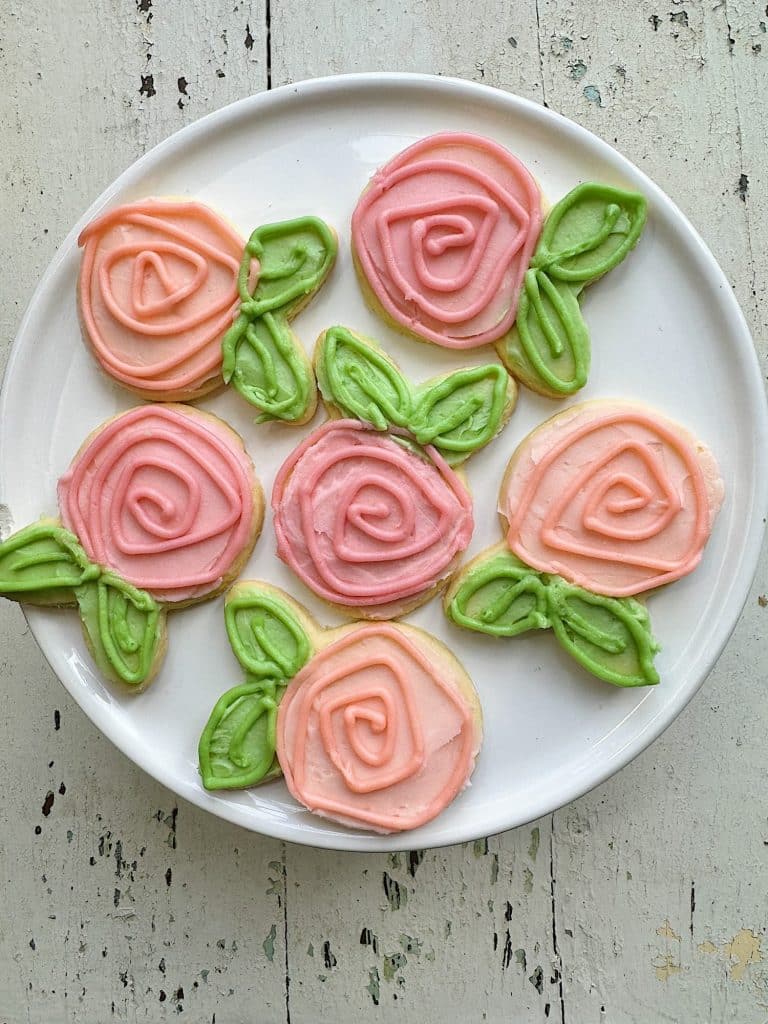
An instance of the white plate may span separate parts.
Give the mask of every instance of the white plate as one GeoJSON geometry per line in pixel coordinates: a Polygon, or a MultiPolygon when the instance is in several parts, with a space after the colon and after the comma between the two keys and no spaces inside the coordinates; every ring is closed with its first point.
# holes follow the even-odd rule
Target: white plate
{"type": "MultiPolygon", "coordinates": [[[[456,650],[477,685],[486,716],[485,742],[472,784],[442,816],[415,832],[389,837],[352,832],[312,816],[293,803],[282,781],[232,795],[209,795],[199,785],[196,758],[197,738],[218,695],[242,679],[225,637],[221,598],[170,617],[169,652],[160,674],[147,693],[136,697],[104,684],[93,668],[74,612],[29,609],[29,623],[51,666],[90,718],[127,756],[180,796],[244,827],[297,842],[340,849],[385,850],[433,846],[468,840],[523,824],[579,796],[627,763],[667,727],[701,685],[734,628],[756,566],[766,502],[766,475],[758,469],[768,441],[765,402],[751,339],[728,283],[700,238],[670,200],[634,166],[588,131],[529,101],[467,82],[414,75],[374,74],[305,82],[243,100],[175,134],[130,168],[100,197],[66,239],[33,296],[10,357],[0,407],[0,491],[16,529],[55,509],[55,483],[86,434],[100,422],[136,402],[98,372],[79,335],[75,297],[78,230],[105,207],[149,195],[193,196],[222,211],[246,236],[261,223],[315,212],[336,227],[341,239],[339,264],[313,304],[294,323],[309,348],[321,329],[338,321],[378,338],[414,378],[423,379],[467,362],[486,361],[491,352],[464,356],[407,341],[382,325],[365,307],[354,277],[347,241],[350,217],[358,195],[377,166],[417,138],[442,130],[469,130],[490,136],[522,158],[554,201],[580,181],[590,178],[642,191],[650,202],[649,222],[637,250],[586,297],[585,311],[593,339],[593,371],[580,398],[619,396],[642,399],[686,425],[716,452],[728,495],[699,569],[648,601],[656,633],[664,646],[657,660],[663,683],[655,688],[621,691],[582,672],[546,633],[499,641],[457,630],[446,623],[437,600],[410,617],[456,650]]],[[[503,469],[518,440],[561,406],[522,389],[518,407],[502,437],[470,461],[466,471],[477,504],[472,554],[500,537],[494,506],[503,469]]],[[[244,438],[268,495],[278,465],[309,428],[252,425],[251,409],[232,392],[199,403],[232,423],[244,438]]],[[[277,559],[270,516],[244,576],[265,578],[291,590],[328,624],[340,621],[302,589],[277,559]]]]}

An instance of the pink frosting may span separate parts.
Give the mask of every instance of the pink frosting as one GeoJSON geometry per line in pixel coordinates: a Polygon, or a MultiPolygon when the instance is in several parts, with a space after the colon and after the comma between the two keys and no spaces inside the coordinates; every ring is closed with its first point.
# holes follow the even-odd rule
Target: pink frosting
{"type": "Polygon", "coordinates": [[[424,650],[400,629],[388,623],[376,623],[349,632],[316,655],[289,684],[278,710],[277,753],[290,793],[312,811],[351,826],[386,832],[414,829],[438,815],[468,783],[482,739],[470,705],[456,685],[455,671],[431,649],[424,650]]]}
{"type": "Polygon", "coordinates": [[[141,391],[157,394],[206,390],[218,382],[221,364],[221,340],[238,307],[237,275],[245,244],[223,219],[201,203],[148,199],[113,209],[87,226],[78,240],[84,251],[79,287],[81,313],[93,352],[106,373],[122,383],[141,391]]]}
{"type": "Polygon", "coordinates": [[[471,499],[462,483],[437,452],[430,448],[431,463],[410,452],[391,438],[355,421],[330,421],[316,430],[291,454],[276,476],[272,500],[279,555],[309,588],[324,599],[346,607],[381,607],[426,592],[449,573],[452,561],[469,543],[473,528],[471,499]]]}
{"type": "Polygon", "coordinates": [[[171,406],[145,405],[131,410],[107,423],[75,458],[57,487],[63,524],[77,535],[91,560],[112,569],[138,587],[169,603],[199,598],[218,588],[251,538],[254,519],[253,468],[246,453],[226,427],[213,418],[171,406]]]}
{"type": "Polygon", "coordinates": [[[504,148],[485,138],[465,133],[443,133],[418,141],[379,170],[360,199],[352,217],[352,239],[358,262],[376,298],[390,316],[409,331],[448,348],[473,348],[499,339],[514,323],[521,284],[541,230],[540,191],[526,168],[504,148]]]}
{"type": "Polygon", "coordinates": [[[683,429],[642,406],[618,402],[595,402],[575,407],[570,415],[561,415],[534,432],[520,447],[500,497],[500,510],[509,522],[508,545],[522,560],[540,571],[555,573],[587,589],[607,596],[627,596],[646,591],[684,576],[697,566],[723,498],[723,487],[713,455],[683,429]]]}

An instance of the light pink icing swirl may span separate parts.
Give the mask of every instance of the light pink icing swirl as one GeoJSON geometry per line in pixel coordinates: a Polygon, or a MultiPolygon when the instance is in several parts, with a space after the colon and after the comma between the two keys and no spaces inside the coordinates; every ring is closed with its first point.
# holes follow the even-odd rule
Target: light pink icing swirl
{"type": "Polygon", "coordinates": [[[63,523],[76,534],[92,561],[110,567],[132,583],[168,603],[198,599],[217,589],[251,542],[255,526],[253,466],[232,432],[216,419],[182,407],[145,405],[131,410],[106,423],[80,451],[58,484],[59,502],[63,523]]]}
{"type": "Polygon", "coordinates": [[[434,450],[430,449],[431,463],[405,449],[393,439],[355,421],[330,421],[313,432],[291,455],[277,474],[272,500],[279,555],[309,588],[325,599],[340,606],[376,608],[399,602],[429,590],[447,575],[456,556],[467,547],[473,530],[471,499],[458,477],[434,450]]]}
{"type": "Polygon", "coordinates": [[[514,323],[520,287],[541,230],[540,194],[534,179],[523,165],[503,147],[485,138],[465,133],[441,133],[415,143],[379,170],[361,197],[352,217],[352,237],[357,262],[378,301],[390,317],[409,331],[447,348],[472,348],[498,340],[514,323]]]}
{"type": "Polygon", "coordinates": [[[508,541],[511,550],[535,569],[558,574],[590,591],[609,596],[630,596],[673,581],[692,571],[699,562],[724,494],[713,455],[680,427],[643,406],[618,402],[594,402],[581,405],[537,429],[518,449],[500,497],[500,510],[509,522],[508,541]]]}
{"type": "Polygon", "coordinates": [[[237,275],[245,244],[223,219],[201,203],[147,199],[113,209],[86,226],[78,241],[84,249],[79,288],[81,313],[92,350],[104,370],[116,380],[149,396],[170,397],[203,393],[220,383],[221,340],[238,306],[237,275]]]}
{"type": "Polygon", "coordinates": [[[425,650],[401,630],[388,623],[377,623],[353,630],[318,653],[290,683],[278,709],[277,753],[290,793],[310,810],[348,825],[387,832],[417,828],[439,814],[467,784],[481,740],[479,722],[444,661],[433,649],[425,650]]]}

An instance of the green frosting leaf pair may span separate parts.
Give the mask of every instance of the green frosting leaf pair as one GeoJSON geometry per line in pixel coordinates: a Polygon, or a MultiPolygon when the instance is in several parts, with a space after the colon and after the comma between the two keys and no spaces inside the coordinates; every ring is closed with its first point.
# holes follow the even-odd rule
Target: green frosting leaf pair
{"type": "Polygon", "coordinates": [[[261,410],[257,422],[279,419],[290,422],[304,421],[313,413],[316,402],[316,391],[311,367],[302,346],[289,326],[289,322],[324,282],[335,261],[337,246],[335,235],[323,221],[314,217],[303,217],[256,228],[246,245],[238,278],[238,288],[241,301],[240,312],[222,342],[222,373],[225,383],[230,384],[251,404],[261,410]],[[251,292],[250,278],[254,259],[259,263],[258,281],[251,292]]]}
{"type": "Polygon", "coordinates": [[[496,547],[466,568],[448,594],[445,609],[447,615],[455,624],[471,630],[501,637],[512,637],[533,629],[552,629],[563,648],[592,674],[616,686],[629,687],[657,684],[660,680],[653,662],[659,646],[652,633],[648,612],[644,606],[632,598],[612,598],[598,595],[571,584],[559,576],[540,573],[525,564],[508,550],[496,547]]]}
{"type": "Polygon", "coordinates": [[[501,366],[493,364],[459,370],[417,387],[412,387],[389,357],[374,343],[341,326],[333,326],[319,338],[316,359],[318,382],[323,399],[347,417],[360,419],[383,431],[393,426],[408,430],[420,445],[433,445],[449,463],[458,463],[491,441],[500,429],[512,406],[515,395],[509,391],[509,378],[501,366]]]}
{"type": "Polygon", "coordinates": [[[499,355],[514,375],[534,390],[554,398],[574,394],[586,384],[590,363],[590,336],[580,308],[580,299],[584,288],[618,265],[636,244],[646,221],[647,203],[642,195],[595,183],[584,183],[574,189],[553,208],[546,221],[530,266],[524,277],[515,326],[498,344],[499,355]]]}
{"type": "Polygon", "coordinates": [[[133,586],[114,573],[90,562],[75,535],[51,521],[42,521],[18,532],[0,544],[0,595],[34,604],[54,606],[78,605],[86,641],[101,671],[110,678],[134,687],[140,687],[153,672],[162,653],[165,613],[150,594],[133,586]]]}
{"type": "Polygon", "coordinates": [[[203,784],[207,790],[237,789],[251,786],[279,775],[280,769],[275,752],[277,709],[288,682],[311,657],[312,649],[310,638],[295,609],[275,593],[252,584],[235,586],[227,597],[225,604],[225,625],[232,649],[246,674],[245,682],[224,693],[215,706],[199,741],[199,764],[203,784]]]}

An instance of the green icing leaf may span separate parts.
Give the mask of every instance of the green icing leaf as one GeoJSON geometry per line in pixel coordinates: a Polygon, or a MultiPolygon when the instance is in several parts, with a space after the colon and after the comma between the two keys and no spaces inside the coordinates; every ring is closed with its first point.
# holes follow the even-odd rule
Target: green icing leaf
{"type": "Polygon", "coordinates": [[[547,601],[545,585],[538,573],[520,561],[517,557],[507,550],[492,549],[485,558],[478,560],[463,573],[459,585],[446,605],[446,614],[454,623],[467,629],[502,637],[512,637],[532,629],[546,629],[550,624],[547,612],[547,601]]]}
{"type": "Polygon", "coordinates": [[[267,313],[251,323],[242,313],[225,337],[223,344],[224,358],[222,370],[225,382],[230,384],[250,403],[262,411],[257,422],[276,419],[294,422],[305,417],[313,398],[311,369],[300,345],[284,317],[267,313]]]}
{"type": "Polygon", "coordinates": [[[277,708],[285,688],[274,680],[265,679],[258,681],[247,682],[228,691],[219,699],[200,738],[198,750],[201,778],[206,789],[213,790],[244,788],[280,775],[280,767],[275,753],[277,708]]]}
{"type": "Polygon", "coordinates": [[[289,326],[289,321],[324,281],[333,265],[337,249],[336,237],[324,222],[313,216],[258,227],[252,234],[246,246],[238,275],[238,289],[241,300],[240,312],[222,340],[222,375],[225,383],[231,383],[245,399],[260,410],[259,422],[276,419],[291,422],[305,420],[314,408],[315,398],[314,377],[302,347],[289,326]],[[259,271],[254,291],[249,291],[253,260],[258,261],[259,271]]]}
{"type": "Polygon", "coordinates": [[[559,576],[539,573],[521,561],[505,547],[496,547],[489,550],[464,569],[449,593],[445,608],[446,616],[457,625],[474,631],[502,637],[512,637],[529,630],[552,627],[559,642],[582,666],[598,678],[618,686],[642,686],[659,683],[659,677],[653,662],[659,646],[652,633],[649,615],[644,605],[633,599],[604,597],[570,584],[559,576]]]}
{"type": "Polygon", "coordinates": [[[238,286],[242,303],[241,312],[252,320],[268,312],[279,311],[289,319],[310,293],[318,289],[330,271],[336,256],[337,244],[334,234],[321,219],[313,217],[304,217],[265,225],[256,229],[248,241],[239,273],[238,286]],[[252,294],[249,290],[248,285],[252,259],[257,259],[260,265],[258,281],[252,294]]]}
{"type": "Polygon", "coordinates": [[[163,638],[165,612],[147,592],[136,588],[112,572],[104,572],[99,579],[78,588],[76,594],[84,630],[99,667],[107,674],[130,686],[140,686],[146,679],[155,664],[163,638]]]}
{"type": "Polygon", "coordinates": [[[586,384],[590,363],[590,343],[589,334],[581,313],[578,299],[579,287],[559,281],[554,281],[542,270],[529,269],[526,273],[519,301],[516,324],[504,340],[501,354],[514,373],[533,388],[543,388],[559,396],[574,394],[586,384]]]}
{"type": "Polygon", "coordinates": [[[336,326],[327,330],[321,339],[317,359],[319,388],[324,399],[338,408],[346,416],[368,422],[378,429],[385,430],[389,425],[406,426],[411,412],[411,398],[410,387],[397,368],[375,345],[362,339],[344,327],[336,326]]]}
{"type": "Polygon", "coordinates": [[[646,220],[647,204],[643,195],[600,184],[588,182],[576,187],[553,208],[546,220],[532,263],[533,267],[546,270],[550,278],[562,281],[587,283],[596,280],[621,262],[638,241],[646,220]]]}
{"type": "Polygon", "coordinates": [[[295,613],[289,606],[270,594],[254,588],[236,590],[225,604],[225,623],[232,650],[247,673],[260,679],[290,680],[311,656],[311,644],[307,634],[295,613]]]}
{"type": "Polygon", "coordinates": [[[643,195],[592,182],[577,186],[554,207],[547,218],[521,292],[515,326],[498,344],[499,354],[512,373],[531,388],[554,398],[574,394],[585,385],[590,365],[590,337],[579,306],[583,289],[621,262],[638,241],[646,220],[647,204],[643,195]]]}
{"type": "Polygon", "coordinates": [[[416,440],[422,445],[433,444],[451,462],[459,461],[488,443],[500,429],[507,403],[508,375],[497,363],[453,372],[432,384],[419,389],[413,414],[409,426],[416,440]]]}
{"type": "Polygon", "coordinates": [[[41,522],[22,529],[0,544],[0,594],[18,599],[33,601],[38,600],[54,603],[76,603],[74,588],[99,577],[101,571],[99,566],[92,564],[74,534],[53,523],[41,522]]]}
{"type": "Polygon", "coordinates": [[[597,595],[570,584],[558,577],[552,577],[547,589],[548,609],[554,631],[562,646],[584,667],[594,675],[614,685],[626,687],[651,685],[660,682],[653,660],[659,646],[652,634],[649,615],[644,606],[630,598],[613,598],[597,595]]]}

